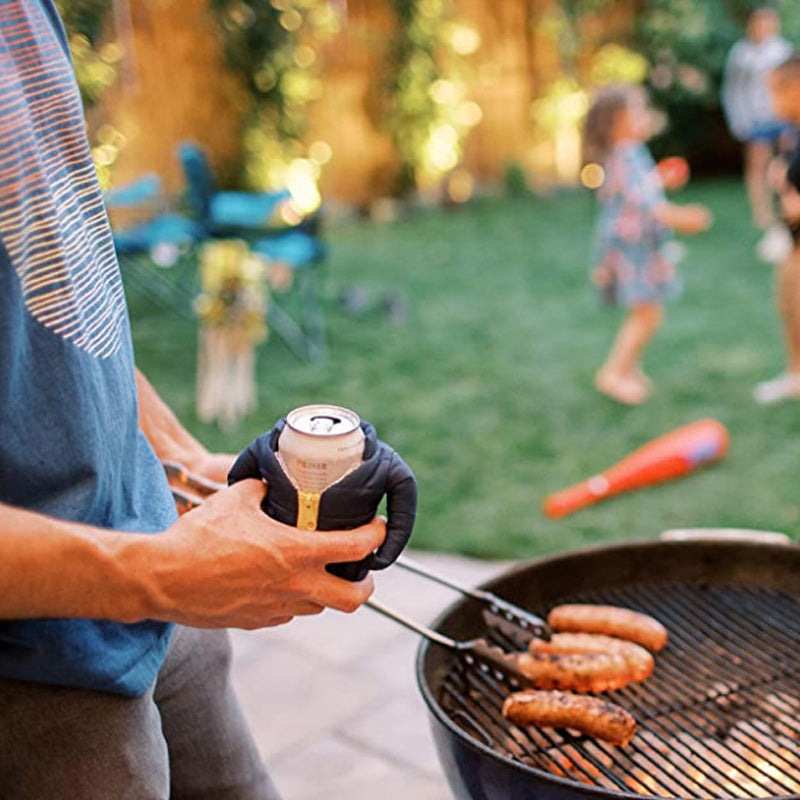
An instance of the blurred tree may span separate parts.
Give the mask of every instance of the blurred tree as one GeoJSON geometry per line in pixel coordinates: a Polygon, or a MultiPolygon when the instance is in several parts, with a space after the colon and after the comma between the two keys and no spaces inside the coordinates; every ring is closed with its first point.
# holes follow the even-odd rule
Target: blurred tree
{"type": "Polygon", "coordinates": [[[115,66],[121,55],[118,47],[111,43],[101,41],[108,15],[112,7],[112,0],[56,0],[56,4],[67,31],[70,49],[82,98],[85,106],[91,106],[98,102],[103,93],[116,79],[117,72],[115,66]]]}
{"type": "Polygon", "coordinates": [[[94,161],[102,187],[106,189],[110,188],[112,168],[124,143],[124,137],[113,127],[91,117],[91,109],[98,104],[106,90],[117,81],[118,67],[124,53],[119,43],[105,36],[108,19],[115,0],[55,0],[66,29],[74,68],[83,103],[87,113],[87,125],[94,161]]]}
{"type": "MultiPolygon", "coordinates": [[[[763,0],[636,0],[635,27],[622,35],[619,42],[638,51],[647,61],[646,84],[650,90],[654,104],[666,112],[664,128],[651,144],[656,155],[679,154],[687,156],[700,171],[715,171],[728,169],[739,159],[739,150],[728,134],[720,106],[720,86],[729,49],[743,35],[747,16],[754,9],[764,4],[763,0]]],[[[565,45],[561,51],[568,57],[577,58],[580,28],[582,20],[613,7],[613,0],[560,0],[560,5],[570,22],[569,31],[562,35],[565,45]]],[[[782,16],[785,37],[800,45],[800,4],[795,0],[776,0],[772,4],[782,16]]],[[[589,83],[607,82],[600,78],[589,83]]]]}
{"type": "Polygon", "coordinates": [[[463,59],[478,50],[481,36],[475,29],[456,19],[454,0],[390,0],[398,20],[397,32],[392,42],[380,94],[383,100],[377,113],[392,137],[401,165],[396,189],[401,196],[414,189],[433,190],[447,177],[445,190],[452,201],[466,200],[471,191],[471,180],[463,170],[457,170],[463,156],[462,144],[467,132],[481,120],[481,108],[469,96],[463,74],[463,59]]]}
{"type": "Polygon", "coordinates": [[[251,97],[252,105],[244,123],[244,183],[252,189],[273,189],[288,186],[300,210],[305,214],[315,210],[320,201],[317,183],[321,167],[331,158],[330,147],[324,142],[306,143],[303,138],[307,127],[306,105],[321,95],[322,85],[319,75],[319,43],[340,29],[340,3],[328,0],[209,0],[210,7],[215,14],[224,38],[226,58],[232,70],[239,74],[251,97]]]}

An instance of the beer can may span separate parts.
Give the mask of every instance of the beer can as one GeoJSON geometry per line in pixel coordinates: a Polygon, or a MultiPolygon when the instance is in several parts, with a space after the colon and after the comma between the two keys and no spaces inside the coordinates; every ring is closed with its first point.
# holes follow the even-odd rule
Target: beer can
{"type": "Polygon", "coordinates": [[[319,500],[321,493],[351,472],[362,463],[364,450],[364,434],[361,428],[359,416],[351,410],[333,405],[311,405],[298,408],[287,414],[286,424],[279,437],[277,457],[281,466],[298,492],[298,527],[316,529],[319,500]]]}

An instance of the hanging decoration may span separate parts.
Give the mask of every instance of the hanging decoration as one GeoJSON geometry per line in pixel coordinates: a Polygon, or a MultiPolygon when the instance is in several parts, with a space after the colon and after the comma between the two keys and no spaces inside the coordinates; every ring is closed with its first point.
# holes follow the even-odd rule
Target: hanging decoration
{"type": "Polygon", "coordinates": [[[246,242],[239,240],[217,240],[206,243],[200,250],[201,294],[196,298],[195,309],[200,321],[197,381],[197,414],[205,422],[217,421],[224,429],[232,429],[241,418],[255,409],[257,398],[255,376],[255,346],[267,337],[266,319],[267,295],[266,281],[267,265],[264,259],[250,251],[246,242]]]}

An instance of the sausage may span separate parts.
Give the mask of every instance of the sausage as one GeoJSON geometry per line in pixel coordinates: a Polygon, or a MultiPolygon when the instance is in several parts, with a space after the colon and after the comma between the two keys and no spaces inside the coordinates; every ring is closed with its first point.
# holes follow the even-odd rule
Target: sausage
{"type": "Polygon", "coordinates": [[[667,644],[668,634],[664,626],[652,617],[629,609],[612,606],[596,605],[567,604],[558,606],[552,609],[548,617],[548,623],[554,631],[602,634],[635,642],[657,653],[667,644]]]}
{"type": "Polygon", "coordinates": [[[530,653],[569,654],[606,653],[620,655],[625,660],[631,681],[641,682],[648,678],[654,670],[654,660],[652,655],[643,647],[633,642],[599,634],[577,633],[554,633],[550,641],[534,638],[529,645],[530,653]]]}
{"type": "Polygon", "coordinates": [[[631,740],[635,732],[636,722],[632,715],[618,705],[593,696],[572,694],[567,692],[526,690],[514,693],[505,700],[502,710],[503,716],[518,725],[534,725],[538,727],[570,728],[593,738],[603,740],[615,745],[624,746],[631,740]]]}
{"type": "Polygon", "coordinates": [[[521,653],[517,659],[517,668],[536,688],[548,690],[553,689],[597,693],[621,688],[631,681],[629,666],[620,654],[600,653],[566,654],[540,653],[521,653]]]}

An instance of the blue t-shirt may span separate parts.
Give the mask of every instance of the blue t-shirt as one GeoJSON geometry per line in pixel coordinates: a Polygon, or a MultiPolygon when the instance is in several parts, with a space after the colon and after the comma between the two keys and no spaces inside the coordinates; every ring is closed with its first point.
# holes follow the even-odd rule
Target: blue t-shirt
{"type": "MultiPolygon", "coordinates": [[[[176,517],[163,470],[139,427],[129,322],[113,244],[85,132],[83,115],[63,29],[50,0],[1,0],[0,17],[0,501],[52,516],[111,529],[144,532],[162,532],[176,517]]],[[[149,621],[133,625],[86,619],[0,621],[0,677],[137,695],[150,686],[163,660],[171,625],[149,621]]]]}

